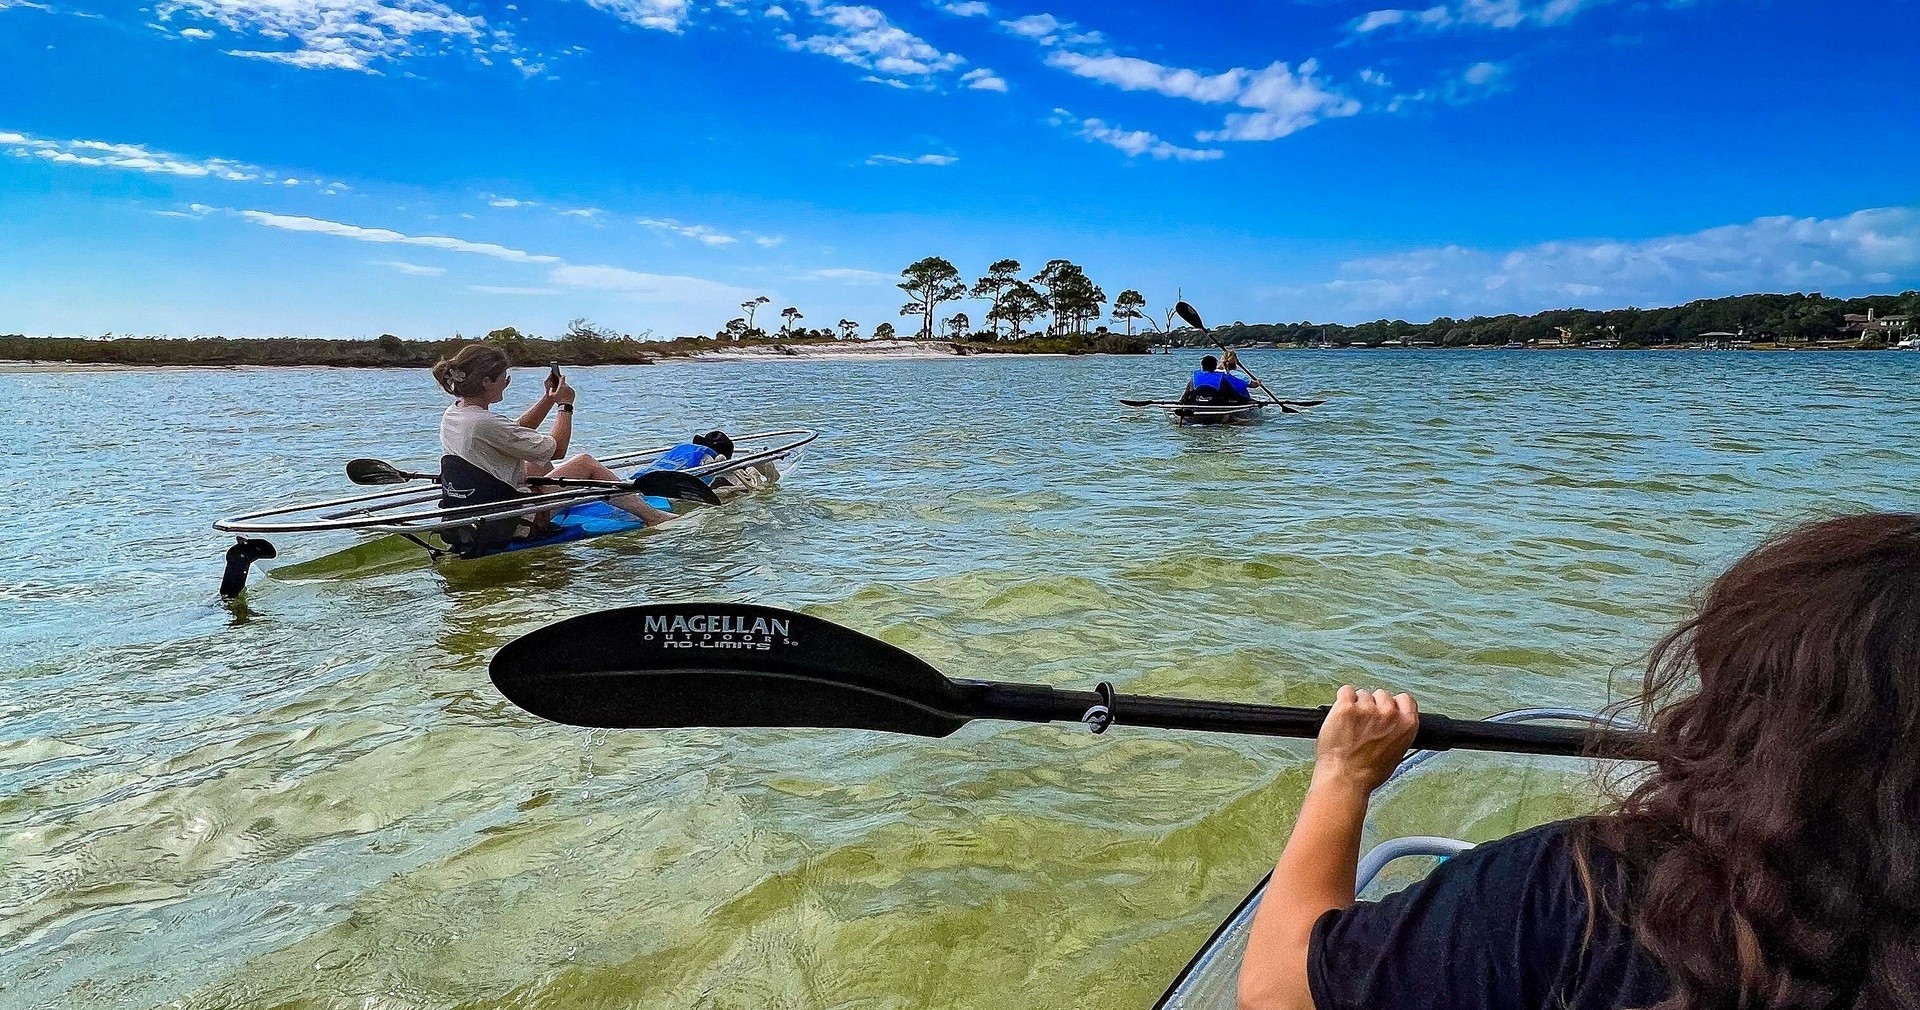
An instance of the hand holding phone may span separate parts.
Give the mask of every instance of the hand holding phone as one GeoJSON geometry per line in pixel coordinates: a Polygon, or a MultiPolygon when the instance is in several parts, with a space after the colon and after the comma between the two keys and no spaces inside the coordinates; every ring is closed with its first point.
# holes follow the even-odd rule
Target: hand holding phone
{"type": "Polygon", "coordinates": [[[550,370],[545,382],[546,391],[550,394],[556,391],[563,382],[563,377],[557,361],[551,361],[550,370]]]}

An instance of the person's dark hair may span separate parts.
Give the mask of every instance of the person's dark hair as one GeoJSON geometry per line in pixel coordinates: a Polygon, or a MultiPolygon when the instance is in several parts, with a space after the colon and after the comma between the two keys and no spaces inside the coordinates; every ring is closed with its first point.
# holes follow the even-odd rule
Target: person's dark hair
{"type": "Polygon", "coordinates": [[[1580,870],[1594,896],[1588,850],[1596,845],[1618,856],[1627,903],[1620,911],[1640,944],[1670,975],[1672,993],[1652,1010],[1884,1008],[1910,1006],[1920,990],[1920,661],[1920,515],[1876,514],[1819,521],[1778,536],[1742,558],[1713,583],[1696,613],[1654,648],[1638,703],[1658,707],[1650,723],[1658,751],[1654,770],[1608,813],[1585,823],[1580,870]],[[1698,677],[1697,688],[1681,700],[1664,704],[1698,677]]]}
{"type": "Polygon", "coordinates": [[[497,348],[481,344],[468,344],[450,358],[443,358],[432,367],[432,374],[441,387],[451,395],[463,397],[478,395],[484,383],[498,377],[508,369],[509,362],[505,354],[497,348]]]}
{"type": "Polygon", "coordinates": [[[1212,355],[1207,355],[1202,358],[1201,364],[1202,370],[1210,372],[1216,370],[1219,364],[1218,359],[1212,355]]]}
{"type": "Polygon", "coordinates": [[[691,441],[695,444],[704,446],[724,457],[731,457],[734,450],[734,445],[730,437],[722,431],[714,430],[701,435],[694,436],[691,441]]]}

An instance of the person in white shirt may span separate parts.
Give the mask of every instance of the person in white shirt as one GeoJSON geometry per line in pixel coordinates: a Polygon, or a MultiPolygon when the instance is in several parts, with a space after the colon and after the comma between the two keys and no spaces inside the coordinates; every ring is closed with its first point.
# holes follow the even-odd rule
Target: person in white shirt
{"type": "MultiPolygon", "coordinates": [[[[531,476],[617,481],[622,479],[588,453],[577,453],[557,463],[552,462],[566,455],[578,393],[556,372],[550,376],[541,396],[514,422],[493,412],[491,406],[502,401],[511,379],[507,356],[495,347],[472,343],[434,366],[433,375],[442,388],[457,399],[443,414],[441,432],[443,452],[456,456],[525,494],[530,491],[527,480],[531,476]],[[552,425],[545,434],[538,427],[557,405],[552,425]]],[[[607,500],[651,527],[672,518],[672,514],[652,507],[636,494],[625,494],[607,500]]]]}

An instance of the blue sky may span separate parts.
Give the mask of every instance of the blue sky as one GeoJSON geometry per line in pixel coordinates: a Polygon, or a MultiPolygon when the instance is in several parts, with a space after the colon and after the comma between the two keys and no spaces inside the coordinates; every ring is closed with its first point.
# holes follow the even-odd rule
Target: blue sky
{"type": "Polygon", "coordinates": [[[1213,320],[1355,320],[1666,303],[1755,290],[1890,291],[1920,286],[1920,10],[1918,0],[1289,0],[1125,6],[1063,0],[780,0],[170,0],[143,6],[94,0],[0,0],[0,237],[0,332],[438,337],[510,324],[545,335],[582,316],[636,335],[713,332],[755,294],[801,309],[807,324],[905,324],[893,280],[912,259],[942,254],[973,278],[996,258],[1076,260],[1109,295],[1137,287],[1160,310],[1181,290],[1213,320]]]}

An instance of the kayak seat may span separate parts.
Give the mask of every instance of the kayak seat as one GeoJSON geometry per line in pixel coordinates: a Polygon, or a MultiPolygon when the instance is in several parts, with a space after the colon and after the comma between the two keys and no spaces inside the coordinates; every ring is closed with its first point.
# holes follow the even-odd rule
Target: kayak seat
{"type": "MultiPolygon", "coordinates": [[[[447,454],[441,458],[440,474],[442,491],[439,505],[443,508],[484,505],[526,497],[525,493],[457,455],[447,454]]],[[[496,552],[516,540],[533,532],[528,516],[483,520],[468,526],[440,530],[438,536],[448,544],[451,553],[460,558],[472,558],[496,552]]]]}

